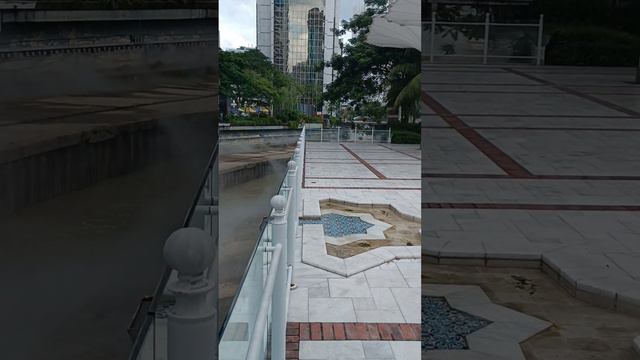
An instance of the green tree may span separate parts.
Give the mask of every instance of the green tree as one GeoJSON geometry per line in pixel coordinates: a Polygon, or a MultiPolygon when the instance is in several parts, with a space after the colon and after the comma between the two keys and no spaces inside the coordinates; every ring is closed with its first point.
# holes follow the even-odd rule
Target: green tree
{"type": "MultiPolygon", "coordinates": [[[[405,109],[405,104],[409,103],[409,95],[415,95],[410,91],[401,92],[415,78],[415,74],[400,71],[399,64],[413,64],[419,73],[420,65],[420,53],[417,49],[384,48],[371,45],[366,42],[366,38],[373,15],[386,12],[388,0],[365,0],[366,10],[361,14],[356,15],[350,20],[343,23],[337,35],[342,35],[349,31],[355,35],[343,46],[342,56],[336,56],[332,59],[331,65],[338,75],[324,93],[324,100],[334,103],[345,104],[360,112],[365,104],[385,99],[389,105],[394,106],[398,97],[402,95],[397,105],[403,105],[403,120],[417,116],[416,107],[409,107],[405,109]]],[[[419,90],[418,96],[415,100],[419,100],[419,90]]]]}
{"type": "Polygon", "coordinates": [[[220,94],[234,101],[237,105],[242,107],[252,104],[275,106],[281,109],[295,107],[297,98],[300,94],[300,88],[291,77],[276,69],[258,49],[244,49],[240,52],[219,50],[220,74],[220,94]]]}

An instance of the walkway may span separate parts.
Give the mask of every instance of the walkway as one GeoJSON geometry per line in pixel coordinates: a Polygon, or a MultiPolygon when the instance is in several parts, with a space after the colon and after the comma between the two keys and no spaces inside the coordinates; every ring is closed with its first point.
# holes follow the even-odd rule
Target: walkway
{"type": "Polygon", "coordinates": [[[372,229],[379,225],[368,224],[367,235],[350,227],[338,226],[326,234],[320,220],[323,214],[338,212],[325,208],[326,200],[358,207],[358,212],[342,218],[346,221],[367,221],[366,213],[376,205],[392,206],[407,221],[420,221],[419,199],[420,187],[419,169],[420,153],[418,145],[313,143],[306,142],[303,197],[303,221],[298,233],[296,264],[293,282],[299,287],[291,292],[288,317],[287,359],[396,359],[411,360],[420,358],[420,246],[382,246],[345,259],[327,254],[327,242],[360,235],[359,239],[374,237],[372,229]]]}
{"type": "Polygon", "coordinates": [[[632,84],[634,70],[603,68],[448,66],[423,65],[422,108],[422,140],[425,157],[422,170],[423,257],[431,263],[541,268],[577,298],[626,313],[640,314],[640,155],[640,87],[632,84]]]}

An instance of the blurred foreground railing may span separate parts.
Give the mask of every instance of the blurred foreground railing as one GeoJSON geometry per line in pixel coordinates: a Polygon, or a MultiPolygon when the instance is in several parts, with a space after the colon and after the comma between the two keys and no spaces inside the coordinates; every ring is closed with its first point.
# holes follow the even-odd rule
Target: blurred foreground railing
{"type": "Polygon", "coordinates": [[[217,314],[218,300],[217,287],[218,267],[217,254],[218,224],[217,147],[198,195],[185,221],[185,227],[174,232],[167,240],[164,247],[164,255],[169,267],[162,278],[136,337],[130,360],[149,360],[272,359],[285,359],[286,325],[289,292],[295,285],[291,284],[295,259],[295,243],[301,197],[303,159],[305,132],[303,128],[278,192],[271,200],[272,209],[267,221],[262,224],[260,235],[236,296],[219,333],[217,314]]]}
{"type": "MultiPolygon", "coordinates": [[[[183,359],[197,360],[213,359],[217,352],[217,285],[218,213],[218,148],[216,144],[194,201],[188,212],[182,227],[169,236],[164,246],[164,255],[168,265],[160,280],[153,297],[147,298],[150,302],[145,313],[137,313],[132,322],[140,326],[130,326],[130,333],[134,338],[134,343],[129,360],[166,359],[164,360],[183,359]]],[[[146,308],[142,305],[139,310],[146,308]]]]}

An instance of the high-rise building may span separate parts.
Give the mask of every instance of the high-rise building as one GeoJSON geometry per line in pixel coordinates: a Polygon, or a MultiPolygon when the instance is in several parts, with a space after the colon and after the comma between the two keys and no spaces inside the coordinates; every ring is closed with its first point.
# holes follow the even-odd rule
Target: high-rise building
{"type": "Polygon", "coordinates": [[[324,88],[332,79],[332,70],[325,67],[335,52],[337,45],[337,39],[333,30],[336,25],[336,0],[257,0],[257,48],[272,61],[275,66],[282,71],[290,74],[303,87],[303,93],[298,102],[298,110],[308,114],[315,114],[322,111],[322,105],[321,96],[324,88]]]}

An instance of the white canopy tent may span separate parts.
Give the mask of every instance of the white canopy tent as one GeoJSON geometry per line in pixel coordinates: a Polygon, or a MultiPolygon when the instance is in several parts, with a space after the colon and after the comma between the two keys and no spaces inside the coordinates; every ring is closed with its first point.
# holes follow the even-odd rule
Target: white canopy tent
{"type": "Polygon", "coordinates": [[[367,42],[373,45],[382,47],[405,48],[413,48],[421,51],[421,31],[420,27],[421,5],[418,0],[391,0],[386,14],[374,15],[372,24],[367,35],[367,42]]]}

